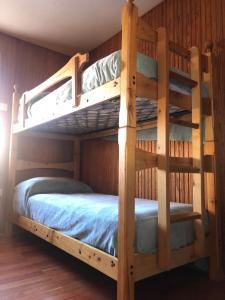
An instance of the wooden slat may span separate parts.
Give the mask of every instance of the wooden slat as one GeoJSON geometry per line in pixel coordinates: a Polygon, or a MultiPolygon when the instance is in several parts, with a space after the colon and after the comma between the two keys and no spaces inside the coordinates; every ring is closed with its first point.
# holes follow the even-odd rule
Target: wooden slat
{"type": "Polygon", "coordinates": [[[136,171],[144,169],[152,168],[157,166],[157,155],[140,149],[136,148],[136,171]]]}
{"type": "Polygon", "coordinates": [[[79,103],[80,101],[80,106],[84,106],[88,104],[90,105],[94,103],[101,102],[105,100],[107,100],[115,98],[120,96],[120,78],[117,78],[117,79],[110,81],[101,86],[94,89],[79,96],[80,98],[79,103]]]}
{"type": "MultiPolygon", "coordinates": [[[[79,138],[82,140],[92,139],[104,137],[117,135],[118,133],[118,128],[114,128],[116,129],[108,129],[96,132],[94,132],[87,134],[80,135],[79,138]]],[[[157,127],[157,123],[156,120],[151,120],[153,121],[145,121],[137,123],[137,125],[136,130],[138,131],[146,129],[153,128],[157,127]]]]}
{"type": "Polygon", "coordinates": [[[74,141],[77,139],[77,136],[72,135],[58,134],[51,133],[39,132],[32,132],[26,131],[18,134],[18,136],[24,136],[29,138],[30,137],[39,138],[52,139],[57,140],[74,141]]]}
{"type": "Polygon", "coordinates": [[[194,47],[191,50],[191,78],[199,84],[193,88],[192,93],[192,122],[200,124],[200,127],[197,129],[192,129],[192,147],[193,167],[201,169],[199,174],[193,174],[193,210],[201,214],[201,218],[195,221],[196,243],[195,241],[196,248],[196,252],[199,256],[204,251],[205,243],[205,235],[203,222],[203,217],[205,212],[204,199],[204,184],[203,161],[203,127],[202,112],[201,89],[201,57],[198,48],[194,47]]]}
{"type": "Polygon", "coordinates": [[[137,72],[136,75],[136,81],[137,85],[136,90],[136,96],[142,98],[152,99],[155,100],[158,98],[157,95],[158,91],[157,90],[157,82],[154,80],[148,78],[140,73],[137,72]]]}
{"type": "Polygon", "coordinates": [[[197,82],[191,79],[173,71],[170,71],[169,74],[170,79],[174,79],[179,82],[191,88],[194,88],[197,84],[197,82]]]}
{"type": "Polygon", "coordinates": [[[73,160],[72,162],[54,163],[48,163],[34,162],[21,160],[17,160],[16,166],[16,170],[18,171],[36,169],[58,169],[68,171],[74,172],[74,164],[73,160]]]}
{"type": "MultiPolygon", "coordinates": [[[[170,89],[169,93],[170,97],[170,104],[185,109],[192,111],[192,103],[191,96],[185,95],[175,91],[171,91],[170,89]]],[[[211,103],[209,98],[204,98],[203,96],[202,101],[202,113],[205,115],[211,115],[211,103]]]]}
{"type": "Polygon", "coordinates": [[[175,214],[171,215],[170,218],[171,223],[184,222],[184,221],[193,220],[201,218],[201,215],[199,213],[195,212],[187,212],[189,213],[175,214]]]}
{"type": "Polygon", "coordinates": [[[190,60],[191,56],[191,54],[189,50],[177,44],[172,41],[169,41],[169,47],[170,51],[171,51],[179,55],[188,60],[190,60]]]}
{"type": "Polygon", "coordinates": [[[138,19],[137,34],[137,38],[141,40],[144,40],[149,42],[156,43],[157,39],[157,32],[153,30],[152,29],[146,22],[141,19],[138,19]]]}
{"type": "Polygon", "coordinates": [[[182,120],[179,119],[174,117],[170,117],[170,123],[171,123],[182,126],[190,128],[194,128],[198,129],[199,128],[199,124],[196,124],[182,120]]]}
{"type": "MultiPolygon", "coordinates": [[[[135,281],[138,281],[146,278],[150,276],[155,275],[161,272],[161,270],[158,265],[158,255],[156,254],[139,254],[135,255],[135,281]]],[[[205,247],[204,252],[200,257],[195,255],[195,248],[194,244],[184,247],[178,250],[173,250],[171,253],[171,260],[169,268],[172,269],[177,267],[194,261],[199,259],[201,257],[207,257],[209,254],[209,242],[210,241],[206,240],[206,249],[205,247]]]]}
{"type": "Polygon", "coordinates": [[[188,173],[198,173],[200,172],[199,168],[193,166],[193,162],[192,158],[174,157],[170,157],[169,160],[169,168],[170,172],[188,173]]]}
{"type": "Polygon", "coordinates": [[[43,225],[37,222],[22,216],[17,216],[12,218],[12,222],[17,225],[50,243],[82,261],[91,266],[110,277],[117,280],[117,258],[110,255],[98,249],[88,245],[75,239],[65,235],[60,232],[43,225]]]}
{"type": "Polygon", "coordinates": [[[135,181],[136,177],[135,166],[136,128],[136,70],[137,48],[136,33],[137,29],[138,13],[137,7],[133,3],[129,2],[124,5],[122,12],[122,42],[121,63],[122,67],[121,74],[121,97],[120,102],[119,127],[119,211],[118,234],[118,269],[117,300],[134,300],[134,249],[135,227],[135,181]]]}
{"type": "Polygon", "coordinates": [[[83,54],[83,55],[78,53],[70,59],[68,63],[59,70],[53,75],[39,85],[37,86],[33,89],[24,93],[24,94],[26,98],[25,104],[26,104],[32,100],[32,99],[51,87],[65,79],[76,76],[75,75],[75,69],[76,63],[75,63],[77,58],[79,59],[79,63],[78,67],[81,68],[83,64],[85,64],[89,59],[89,55],[87,54],[83,54]]]}
{"type": "Polygon", "coordinates": [[[163,164],[164,168],[157,169],[157,185],[158,203],[159,207],[158,212],[158,242],[159,246],[158,249],[159,267],[166,270],[169,266],[170,260],[170,211],[169,172],[169,121],[169,72],[169,60],[168,37],[165,29],[161,27],[158,31],[157,55],[158,67],[158,108],[157,131],[157,152],[160,156],[158,160],[159,165],[163,164]]]}

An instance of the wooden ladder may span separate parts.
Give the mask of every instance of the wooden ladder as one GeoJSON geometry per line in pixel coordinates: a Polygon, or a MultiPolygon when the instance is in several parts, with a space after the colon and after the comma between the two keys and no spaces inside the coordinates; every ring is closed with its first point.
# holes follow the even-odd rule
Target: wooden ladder
{"type": "Polygon", "coordinates": [[[169,78],[174,77],[174,73],[169,71],[169,43],[167,34],[165,28],[159,28],[158,33],[157,60],[158,62],[158,114],[157,125],[158,131],[157,136],[157,156],[158,164],[157,175],[158,211],[158,253],[159,267],[163,269],[170,269],[171,248],[170,241],[170,223],[181,222],[189,220],[194,220],[195,238],[195,251],[196,257],[202,256],[205,248],[205,239],[204,224],[203,220],[205,212],[204,195],[203,144],[202,100],[201,91],[202,74],[201,61],[201,55],[198,48],[194,47],[190,49],[191,59],[191,79],[185,79],[180,75],[176,76],[177,81],[188,81],[189,85],[192,89],[192,117],[191,122],[183,121],[178,124],[192,128],[192,164],[184,165],[185,159],[170,157],[169,148],[169,124],[172,119],[169,118],[169,106],[170,102],[169,95],[169,78]],[[193,173],[193,212],[173,215],[170,215],[170,172],[184,172],[193,173]]]}

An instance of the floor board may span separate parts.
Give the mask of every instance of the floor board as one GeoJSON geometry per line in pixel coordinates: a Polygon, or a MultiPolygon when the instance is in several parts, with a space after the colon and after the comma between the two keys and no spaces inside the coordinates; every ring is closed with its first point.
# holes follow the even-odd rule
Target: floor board
{"type": "MultiPolygon", "coordinates": [[[[114,281],[47,243],[27,233],[23,233],[13,238],[0,238],[0,300],[69,300],[75,299],[90,300],[108,300],[115,299],[116,295],[116,285],[114,281]]],[[[225,282],[216,283],[208,280],[206,275],[189,267],[185,267],[139,282],[136,286],[136,299],[139,300],[203,300],[225,300],[225,282]]]]}

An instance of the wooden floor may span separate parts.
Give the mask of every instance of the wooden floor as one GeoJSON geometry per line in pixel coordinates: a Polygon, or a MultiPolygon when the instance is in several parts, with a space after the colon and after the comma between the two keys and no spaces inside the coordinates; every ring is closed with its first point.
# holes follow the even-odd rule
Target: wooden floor
{"type": "MultiPolygon", "coordinates": [[[[52,246],[27,233],[13,238],[0,238],[0,300],[56,300],[68,299],[79,300],[108,300],[116,298],[116,285],[114,281],[52,246]]],[[[206,275],[190,268],[182,268],[139,282],[136,287],[136,299],[141,300],[199,300],[225,300],[225,283],[217,283],[209,281],[206,275]]]]}

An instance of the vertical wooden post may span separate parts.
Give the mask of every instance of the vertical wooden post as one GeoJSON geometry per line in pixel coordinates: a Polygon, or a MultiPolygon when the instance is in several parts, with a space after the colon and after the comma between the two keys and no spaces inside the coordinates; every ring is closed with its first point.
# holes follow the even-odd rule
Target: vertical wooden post
{"type": "Polygon", "coordinates": [[[192,122],[199,125],[199,129],[192,129],[192,147],[193,167],[199,168],[200,172],[193,174],[193,211],[201,214],[201,218],[194,221],[195,231],[196,234],[195,249],[197,255],[202,255],[204,251],[205,245],[205,241],[204,222],[203,220],[205,212],[204,191],[204,184],[203,161],[203,130],[202,107],[201,84],[202,80],[202,76],[201,57],[199,49],[196,46],[191,49],[191,78],[198,83],[192,90],[192,122]]]}
{"type": "Polygon", "coordinates": [[[217,183],[218,181],[216,177],[217,163],[220,163],[217,158],[215,146],[214,129],[214,107],[213,78],[214,80],[213,71],[213,55],[211,52],[207,52],[206,55],[208,59],[208,72],[204,74],[204,82],[207,83],[209,95],[210,99],[211,99],[212,115],[205,117],[205,136],[204,155],[212,155],[214,159],[214,168],[213,173],[205,173],[206,186],[207,208],[208,209],[210,226],[209,225],[210,239],[210,269],[209,271],[210,279],[215,280],[219,280],[224,278],[222,263],[222,246],[221,227],[220,212],[218,208],[219,204],[217,183]]]}
{"type": "Polygon", "coordinates": [[[79,96],[81,92],[81,81],[80,77],[79,62],[79,55],[75,55],[73,59],[73,67],[74,69],[72,79],[72,98],[74,101],[74,107],[80,106],[79,105],[78,100],[79,102],[79,96]]]}
{"type": "Polygon", "coordinates": [[[157,153],[159,156],[158,160],[157,179],[158,211],[158,253],[159,267],[166,270],[169,266],[170,260],[170,202],[169,179],[169,108],[169,59],[168,36],[165,28],[160,28],[157,30],[158,34],[157,52],[158,72],[158,108],[157,131],[157,153]]]}
{"type": "Polygon", "coordinates": [[[7,187],[6,199],[5,208],[5,217],[6,215],[5,224],[5,234],[8,235],[12,234],[12,225],[8,219],[11,215],[13,212],[13,204],[12,202],[13,198],[13,194],[16,181],[16,169],[17,153],[17,149],[18,139],[16,135],[13,135],[13,125],[14,123],[17,119],[18,103],[18,99],[19,99],[16,87],[15,85],[14,88],[12,103],[11,125],[10,139],[9,160],[8,180],[7,187]]]}
{"type": "Polygon", "coordinates": [[[136,36],[138,16],[137,7],[130,2],[123,7],[122,16],[122,58],[121,81],[121,94],[120,105],[119,128],[119,210],[118,233],[118,269],[117,292],[117,300],[134,300],[134,243],[135,221],[135,214],[134,210],[135,204],[135,177],[136,173],[135,166],[136,128],[136,63],[137,47],[136,36]]]}
{"type": "Polygon", "coordinates": [[[80,139],[78,138],[77,137],[74,141],[74,153],[73,157],[74,165],[74,178],[75,180],[79,180],[80,178],[80,139]]]}

